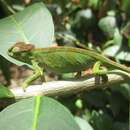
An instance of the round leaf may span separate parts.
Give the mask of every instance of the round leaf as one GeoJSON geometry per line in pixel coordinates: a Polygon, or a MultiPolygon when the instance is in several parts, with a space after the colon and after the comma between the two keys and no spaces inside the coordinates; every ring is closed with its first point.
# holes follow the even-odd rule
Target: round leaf
{"type": "Polygon", "coordinates": [[[41,99],[39,103],[39,108],[37,112],[36,109],[37,104],[36,99],[38,97],[32,97],[34,98],[26,99],[25,99],[12,105],[11,105],[5,109],[0,113],[0,128],[3,130],[80,130],[80,129],[74,119],[70,112],[62,105],[56,101],[50,98],[46,97],[41,97],[41,99]],[[37,126],[35,129],[34,124],[38,124],[35,126],[37,126]],[[38,113],[37,115],[37,119],[36,117],[36,113],[38,113]]]}
{"type": "Polygon", "coordinates": [[[14,97],[14,96],[10,90],[6,87],[0,84],[0,98],[10,98],[14,97]]]}
{"type": "Polygon", "coordinates": [[[24,42],[33,44],[37,47],[47,47],[51,45],[54,33],[54,27],[53,23],[52,18],[49,12],[43,3],[36,3],[31,6],[27,7],[24,11],[17,13],[1,20],[0,21],[0,54],[12,62],[16,63],[14,59],[10,58],[7,53],[8,49],[17,42],[24,42]]]}
{"type": "Polygon", "coordinates": [[[94,130],[90,124],[85,120],[79,117],[75,117],[76,122],[78,123],[81,129],[82,130],[94,130]]]}

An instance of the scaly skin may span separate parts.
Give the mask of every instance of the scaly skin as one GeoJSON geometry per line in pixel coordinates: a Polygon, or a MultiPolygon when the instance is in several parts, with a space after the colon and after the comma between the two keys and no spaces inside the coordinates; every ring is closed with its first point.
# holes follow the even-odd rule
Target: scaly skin
{"type": "Polygon", "coordinates": [[[14,58],[18,60],[22,61],[31,65],[32,64],[31,61],[33,60],[37,62],[40,67],[46,68],[56,73],[62,73],[77,72],[82,71],[86,69],[92,67],[95,62],[100,61],[102,65],[103,65],[111,69],[117,69],[125,71],[129,73],[130,73],[130,68],[127,67],[111,60],[108,58],[92,50],[87,49],[83,49],[71,47],[58,47],[40,48],[32,48],[34,47],[28,49],[25,47],[31,44],[26,44],[22,43],[22,46],[27,49],[22,51],[22,47],[19,47],[17,44],[12,47],[9,51],[9,55],[14,58]]]}
{"type": "Polygon", "coordinates": [[[106,69],[101,69],[100,65],[102,65],[108,68],[108,70],[117,69],[122,70],[126,72],[130,73],[130,68],[127,67],[111,60],[108,58],[98,53],[93,50],[87,49],[83,49],[71,47],[59,47],[39,48],[33,48],[35,47],[31,44],[20,43],[16,43],[14,46],[9,49],[8,54],[12,57],[18,60],[28,64],[33,65],[35,73],[35,74],[30,77],[26,80],[25,81],[23,85],[24,90],[30,83],[38,78],[43,75],[43,70],[42,68],[48,69],[53,72],[60,74],[61,73],[65,73],[80,72],[93,66],[94,65],[93,69],[93,73],[95,74],[102,75],[107,73],[106,69]],[[96,63],[95,65],[93,64],[96,63]]]}

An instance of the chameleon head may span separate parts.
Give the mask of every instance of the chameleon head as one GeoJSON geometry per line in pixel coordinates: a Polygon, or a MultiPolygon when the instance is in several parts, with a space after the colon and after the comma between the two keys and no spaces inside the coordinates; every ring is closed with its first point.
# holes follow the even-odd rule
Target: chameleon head
{"type": "Polygon", "coordinates": [[[30,53],[26,53],[32,50],[33,48],[34,50],[34,45],[30,44],[27,44],[23,42],[19,42],[17,43],[11,47],[8,51],[8,55],[18,60],[21,60],[22,61],[27,58],[27,54],[28,54],[30,53]]]}

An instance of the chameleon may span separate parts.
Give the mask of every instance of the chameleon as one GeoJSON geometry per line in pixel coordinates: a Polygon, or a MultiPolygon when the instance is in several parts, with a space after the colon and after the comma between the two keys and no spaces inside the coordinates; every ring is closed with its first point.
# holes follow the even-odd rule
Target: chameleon
{"type": "Polygon", "coordinates": [[[31,82],[44,75],[44,69],[46,69],[57,74],[67,73],[80,72],[90,68],[92,68],[92,71],[94,75],[103,75],[107,74],[108,70],[118,69],[124,71],[128,73],[130,73],[130,68],[126,66],[116,62],[97,52],[93,50],[86,48],[81,48],[62,46],[55,47],[39,48],[34,48],[36,47],[32,44],[27,44],[23,42],[19,42],[14,45],[8,50],[8,55],[17,60],[21,61],[30,65],[33,66],[34,74],[26,79],[23,84],[23,86],[22,86],[25,91],[26,87],[30,85],[31,82]],[[107,67],[105,68],[101,67],[103,66],[107,67]]]}

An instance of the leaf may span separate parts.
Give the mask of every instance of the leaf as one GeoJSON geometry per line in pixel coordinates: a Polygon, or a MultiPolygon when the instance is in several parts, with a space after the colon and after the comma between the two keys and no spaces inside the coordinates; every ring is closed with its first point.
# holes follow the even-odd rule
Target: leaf
{"type": "Polygon", "coordinates": [[[75,117],[76,122],[78,123],[81,129],[82,130],[94,130],[90,124],[85,120],[79,117],[75,117]]]}
{"type": "MultiPolygon", "coordinates": [[[[114,117],[118,116],[119,113],[120,115],[121,107],[124,106],[125,106],[125,101],[123,97],[120,93],[114,92],[112,92],[111,95],[109,93],[108,100],[110,107],[110,109],[114,117]]],[[[118,85],[118,87],[119,87],[119,86],[118,85]]]]}
{"type": "Polygon", "coordinates": [[[99,92],[99,90],[94,90],[96,91],[89,92],[88,95],[87,93],[85,97],[87,98],[85,99],[88,105],[89,104],[92,106],[99,108],[100,107],[104,107],[105,106],[107,101],[105,92],[100,90],[99,92]]]}
{"type": "Polygon", "coordinates": [[[95,129],[96,130],[110,130],[112,128],[113,122],[112,118],[107,114],[105,113],[99,113],[95,111],[93,111],[92,114],[92,122],[95,129]]]}
{"type": "Polygon", "coordinates": [[[0,98],[10,98],[14,97],[14,96],[10,90],[6,87],[0,84],[0,98]]]}
{"type": "Polygon", "coordinates": [[[130,5],[130,1],[128,0],[124,0],[120,3],[122,4],[120,5],[122,10],[125,11],[125,12],[130,18],[130,10],[129,12],[130,5]]]}
{"type": "Polygon", "coordinates": [[[90,5],[88,6],[94,7],[92,8],[96,9],[100,8],[101,4],[102,1],[100,0],[89,0],[88,4],[90,5]]]}
{"type": "Polygon", "coordinates": [[[129,130],[128,126],[129,128],[129,124],[127,123],[123,123],[125,122],[121,123],[123,122],[115,122],[112,128],[112,130],[129,130]]]}
{"type": "Polygon", "coordinates": [[[117,27],[114,32],[114,36],[113,41],[114,39],[114,44],[118,44],[121,45],[122,41],[123,38],[118,29],[117,27]]]}
{"type": "MultiPolygon", "coordinates": [[[[124,97],[126,97],[124,98],[130,101],[130,84],[128,83],[122,83],[122,84],[115,86],[115,85],[112,87],[111,88],[112,90],[116,90],[116,91],[121,93],[123,96],[124,97]]],[[[121,105],[124,106],[124,105],[125,104],[121,105]]],[[[124,102],[123,100],[122,102],[124,102]]],[[[119,99],[119,101],[120,101],[120,100],[119,99]]]]}
{"type": "Polygon", "coordinates": [[[102,17],[104,18],[100,19],[98,24],[99,28],[103,31],[104,35],[105,33],[107,37],[112,38],[114,34],[116,27],[116,18],[113,16],[105,16],[107,17],[102,17]]]}
{"type": "Polygon", "coordinates": [[[40,99],[37,103],[37,98],[39,97],[32,97],[34,98],[26,99],[22,100],[14,104],[9,106],[0,113],[0,128],[3,130],[80,130],[80,129],[74,119],[70,112],[62,105],[53,99],[46,97],[40,97],[40,99]],[[37,128],[35,127],[33,126],[37,126],[37,128]]]}
{"type": "Polygon", "coordinates": [[[18,42],[22,41],[27,43],[31,43],[38,47],[47,47],[51,45],[54,33],[54,27],[51,15],[47,9],[44,4],[40,3],[36,3],[31,6],[28,7],[23,11],[19,13],[17,13],[1,20],[0,21],[0,54],[10,61],[15,63],[19,63],[18,62],[7,55],[7,52],[9,48],[17,42],[18,42]]]}
{"type": "Polygon", "coordinates": [[[129,47],[125,46],[127,45],[122,45],[116,44],[114,45],[109,47],[105,49],[104,49],[102,54],[112,57],[117,58],[115,59],[126,61],[130,61],[130,56],[129,47]]]}
{"type": "Polygon", "coordinates": [[[9,70],[10,66],[10,63],[4,58],[0,55],[0,68],[2,71],[2,73],[4,77],[8,84],[10,84],[10,80],[11,76],[10,69],[9,70]]]}

